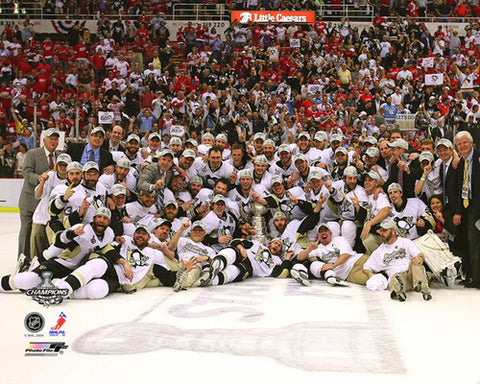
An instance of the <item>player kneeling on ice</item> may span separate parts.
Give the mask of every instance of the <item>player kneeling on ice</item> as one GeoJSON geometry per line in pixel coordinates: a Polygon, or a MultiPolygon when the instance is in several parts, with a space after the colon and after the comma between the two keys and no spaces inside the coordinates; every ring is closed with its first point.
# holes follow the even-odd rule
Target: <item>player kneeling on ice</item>
{"type": "Polygon", "coordinates": [[[235,239],[231,241],[230,246],[222,250],[213,258],[206,279],[202,273],[201,281],[201,286],[212,285],[220,285],[244,280],[249,277],[288,277],[293,251],[288,251],[283,260],[283,243],[279,238],[274,238],[269,242],[267,247],[258,241],[252,240],[235,239]]]}
{"type": "MultiPolygon", "coordinates": [[[[132,238],[125,236],[120,248],[120,253],[116,261],[101,257],[90,260],[63,279],[56,281],[55,285],[59,288],[68,290],[68,297],[79,299],[101,299],[120,289],[125,293],[133,293],[145,287],[173,286],[176,280],[177,273],[168,269],[165,257],[174,258],[174,253],[165,246],[161,247],[161,251],[149,247],[150,233],[148,227],[140,225],[136,229],[132,238]]],[[[187,268],[191,269],[193,265],[187,261],[182,264],[187,268]]]]}
{"type": "Polygon", "coordinates": [[[370,257],[363,266],[364,272],[368,277],[367,288],[374,290],[377,289],[386,289],[387,283],[380,272],[384,272],[387,274],[391,292],[391,299],[397,298],[400,301],[406,301],[406,292],[414,290],[421,292],[424,300],[429,300],[432,298],[426,275],[425,269],[423,265],[424,257],[415,243],[409,239],[398,237],[396,231],[396,223],[392,220],[386,220],[381,223],[378,230],[383,244],[372,253],[370,257]],[[382,279],[386,282],[384,284],[380,283],[382,279]]]}
{"type": "Polygon", "coordinates": [[[301,284],[307,286],[308,284],[308,269],[313,276],[319,279],[324,278],[329,284],[336,285],[348,285],[344,281],[365,285],[367,278],[363,271],[363,265],[369,256],[355,253],[347,240],[340,235],[332,239],[332,232],[328,223],[320,223],[318,226],[318,241],[310,243],[309,247],[299,252],[296,259],[299,263],[293,265],[291,272],[291,276],[301,284]]]}

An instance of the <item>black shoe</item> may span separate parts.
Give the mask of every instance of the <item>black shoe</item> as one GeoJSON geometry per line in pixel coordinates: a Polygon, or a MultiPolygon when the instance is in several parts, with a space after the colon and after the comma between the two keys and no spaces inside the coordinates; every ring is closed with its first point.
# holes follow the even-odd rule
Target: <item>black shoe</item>
{"type": "Polygon", "coordinates": [[[393,298],[397,298],[400,302],[404,302],[407,299],[403,283],[401,279],[397,276],[395,276],[392,281],[392,287],[393,289],[391,293],[391,297],[393,298]]]}
{"type": "Polygon", "coordinates": [[[460,280],[458,284],[460,285],[464,285],[464,286],[471,283],[471,280],[469,279],[462,279],[464,280],[460,280]]]}
{"type": "Polygon", "coordinates": [[[471,281],[467,283],[464,286],[464,288],[480,288],[480,283],[475,281],[471,281]]]}

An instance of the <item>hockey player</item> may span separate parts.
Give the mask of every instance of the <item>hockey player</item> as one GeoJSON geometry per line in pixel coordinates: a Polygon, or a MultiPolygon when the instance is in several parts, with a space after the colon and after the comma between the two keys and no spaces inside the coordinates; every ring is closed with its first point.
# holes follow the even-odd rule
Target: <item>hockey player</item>
{"type": "Polygon", "coordinates": [[[397,183],[392,183],[388,188],[388,192],[391,203],[391,215],[397,227],[398,233],[399,236],[413,240],[427,233],[429,229],[433,229],[435,225],[435,222],[428,208],[424,202],[417,198],[413,198],[403,199],[403,188],[397,183]]]}
{"type": "Polygon", "coordinates": [[[19,289],[26,290],[37,286],[42,282],[41,273],[48,271],[52,273],[54,278],[62,278],[68,275],[80,265],[89,257],[94,257],[103,256],[112,260],[116,261],[119,256],[118,252],[111,244],[114,240],[114,231],[109,227],[111,215],[110,209],[103,207],[97,209],[91,223],[77,224],[71,228],[57,234],[54,243],[44,253],[45,260],[37,267],[31,271],[1,277],[0,291],[7,291],[19,289]]]}
{"type": "Polygon", "coordinates": [[[219,179],[225,178],[228,180],[233,171],[233,167],[226,162],[222,162],[222,152],[221,148],[217,146],[214,146],[209,149],[208,154],[208,162],[198,169],[198,174],[204,181],[204,185],[205,185],[211,188],[215,185],[215,182],[219,179]]]}
{"type": "Polygon", "coordinates": [[[235,217],[230,212],[226,211],[226,200],[224,196],[219,194],[214,197],[212,201],[212,210],[202,220],[206,228],[206,236],[203,242],[213,248],[217,252],[224,248],[232,239],[237,233],[237,225],[235,217]]]}
{"type": "Polygon", "coordinates": [[[202,285],[220,285],[243,280],[249,277],[288,277],[293,251],[289,251],[282,260],[283,244],[280,239],[276,238],[270,241],[267,247],[255,240],[234,239],[228,248],[221,250],[212,260],[208,278],[202,285]]]}
{"type": "Polygon", "coordinates": [[[140,190],[139,195],[139,200],[126,204],[126,210],[128,215],[133,223],[136,224],[140,221],[144,222],[150,218],[152,219],[158,215],[158,210],[154,203],[155,203],[155,192],[146,190],[140,190]]]}
{"type": "Polygon", "coordinates": [[[258,196],[263,194],[266,189],[261,185],[257,185],[253,187],[254,178],[253,177],[253,170],[249,169],[245,169],[238,172],[239,184],[228,193],[228,198],[237,205],[237,209],[233,210],[232,212],[240,222],[249,222],[251,218],[250,211],[250,205],[255,199],[253,198],[255,191],[258,196]]]}
{"type": "MultiPolygon", "coordinates": [[[[392,299],[396,298],[402,302],[406,300],[406,292],[413,290],[421,292],[424,300],[429,300],[432,298],[426,275],[425,269],[423,265],[424,257],[414,242],[408,239],[398,237],[396,231],[397,226],[393,220],[386,220],[381,223],[378,231],[382,239],[383,244],[375,251],[365,263],[363,267],[365,273],[369,280],[375,278],[378,273],[385,272],[388,276],[392,299]]],[[[369,286],[369,282],[367,282],[367,287],[369,286]]]]}
{"type": "Polygon", "coordinates": [[[136,190],[137,186],[137,181],[135,176],[130,172],[131,166],[131,162],[125,157],[120,157],[116,162],[115,170],[113,174],[104,174],[100,176],[99,180],[99,184],[102,184],[108,191],[115,184],[122,184],[127,190],[127,197],[128,201],[132,201],[131,195],[133,195],[136,190]]]}
{"type": "MultiPolygon", "coordinates": [[[[310,259],[311,263],[309,267],[310,274],[319,279],[324,278],[329,284],[336,285],[344,285],[341,281],[347,281],[361,285],[365,285],[367,278],[363,271],[363,265],[368,258],[368,255],[362,255],[355,252],[351,247],[346,239],[340,236],[333,238],[331,229],[328,223],[320,223],[318,226],[318,241],[310,243],[309,247],[301,251],[297,256],[299,263],[310,259]]],[[[306,265],[298,263],[292,267],[291,274],[294,278],[302,284],[307,286],[308,272],[306,265]]]]}
{"type": "Polygon", "coordinates": [[[281,144],[278,148],[278,155],[280,160],[272,164],[270,170],[273,176],[274,175],[280,174],[285,182],[297,169],[292,159],[292,152],[288,144],[281,144]]]}

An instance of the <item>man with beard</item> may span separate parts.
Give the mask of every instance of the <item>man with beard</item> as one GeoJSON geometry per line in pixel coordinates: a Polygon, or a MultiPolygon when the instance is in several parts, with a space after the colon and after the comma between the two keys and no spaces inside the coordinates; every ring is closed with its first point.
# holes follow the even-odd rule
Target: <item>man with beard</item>
{"type": "Polygon", "coordinates": [[[272,175],[280,174],[285,182],[297,169],[292,159],[292,152],[288,144],[281,144],[278,148],[278,155],[280,160],[275,162],[271,162],[271,166],[270,171],[272,175]]]}
{"type": "Polygon", "coordinates": [[[330,285],[344,285],[343,281],[351,282],[356,284],[365,285],[367,277],[363,272],[363,266],[369,255],[363,255],[355,252],[344,237],[340,236],[332,237],[332,231],[328,223],[319,223],[318,228],[317,242],[310,242],[309,247],[301,251],[297,256],[297,261],[302,262],[310,260],[311,262],[307,271],[307,265],[300,263],[294,265],[291,272],[292,276],[303,285],[308,285],[305,281],[308,277],[308,269],[314,277],[319,279],[324,278],[330,285]]]}
{"type": "Polygon", "coordinates": [[[301,154],[297,154],[294,159],[294,163],[296,170],[287,180],[287,188],[297,187],[304,188],[308,183],[308,177],[310,172],[310,168],[308,162],[308,160],[305,155],[301,154]]]}
{"type": "Polygon", "coordinates": [[[402,302],[406,300],[406,292],[414,290],[421,292],[424,300],[429,300],[432,298],[426,275],[425,269],[423,265],[424,257],[414,242],[408,239],[397,237],[396,230],[396,224],[391,220],[381,222],[378,232],[381,237],[383,244],[375,251],[365,263],[363,267],[364,272],[368,278],[367,288],[371,279],[375,279],[377,274],[385,272],[388,277],[392,299],[397,299],[402,302]]]}
{"type": "Polygon", "coordinates": [[[307,159],[310,163],[321,158],[322,152],[315,148],[311,148],[311,138],[309,133],[305,132],[301,132],[298,136],[297,143],[297,149],[296,154],[303,154],[307,159]]]}
{"type": "Polygon", "coordinates": [[[124,152],[120,151],[116,151],[112,152],[113,161],[117,162],[119,158],[124,157],[129,160],[131,165],[130,169],[130,173],[136,178],[141,169],[141,166],[144,161],[144,159],[139,151],[140,147],[140,138],[135,134],[130,134],[127,138],[124,152]]]}
{"type": "Polygon", "coordinates": [[[73,227],[61,232],[56,235],[54,243],[45,251],[43,255],[45,259],[40,265],[31,271],[23,272],[17,274],[4,276],[0,280],[0,292],[9,291],[18,289],[25,290],[36,287],[42,283],[42,274],[47,271],[51,273],[53,278],[62,278],[68,275],[84,262],[85,258],[102,256],[116,260],[118,257],[118,252],[110,245],[114,240],[114,231],[109,227],[111,214],[109,209],[103,207],[96,210],[91,223],[78,224],[73,227]]]}
{"type": "Polygon", "coordinates": [[[126,203],[127,190],[124,185],[120,184],[116,184],[111,187],[109,196],[107,199],[107,204],[111,212],[111,221],[110,226],[113,230],[118,242],[118,236],[129,235],[127,236],[132,236],[135,229],[135,225],[131,221],[130,217],[129,217],[127,212],[125,203],[126,203]]]}
{"type": "Polygon", "coordinates": [[[424,235],[435,227],[435,222],[426,204],[420,198],[404,198],[403,190],[398,183],[393,183],[388,188],[388,193],[391,204],[391,214],[393,222],[396,223],[398,235],[401,237],[413,240],[424,235]]]}
{"type": "Polygon", "coordinates": [[[139,197],[137,201],[126,204],[126,209],[127,213],[131,220],[135,225],[145,224],[149,221],[153,220],[154,217],[158,216],[158,210],[155,204],[155,192],[146,190],[141,190],[139,193],[139,197]]]}
{"type": "Polygon", "coordinates": [[[54,188],[51,194],[52,199],[49,205],[49,213],[53,216],[58,216],[63,213],[63,225],[65,229],[69,228],[78,223],[87,223],[91,222],[95,213],[98,208],[105,207],[107,191],[103,185],[98,184],[99,174],[99,167],[97,163],[88,161],[82,168],[82,183],[75,191],[73,185],[69,186],[65,190],[65,185],[60,185],[54,188]]]}
{"type": "Polygon", "coordinates": [[[344,170],[349,166],[348,159],[348,151],[345,147],[339,146],[335,151],[335,161],[332,165],[331,170],[331,176],[333,181],[337,181],[342,180],[344,174],[344,170]]]}
{"type": "Polygon", "coordinates": [[[380,156],[380,151],[377,147],[371,146],[366,149],[365,153],[361,160],[358,160],[354,163],[357,168],[361,174],[366,175],[372,170],[378,174],[380,178],[380,185],[383,185],[388,178],[388,172],[382,167],[378,163],[380,156]]]}
{"type": "Polygon", "coordinates": [[[249,169],[245,169],[238,172],[239,184],[227,194],[230,201],[237,205],[237,209],[232,211],[236,218],[243,223],[249,222],[251,218],[250,213],[250,204],[254,201],[253,194],[257,192],[257,201],[260,194],[263,194],[266,189],[261,185],[253,186],[253,170],[249,169]]]}

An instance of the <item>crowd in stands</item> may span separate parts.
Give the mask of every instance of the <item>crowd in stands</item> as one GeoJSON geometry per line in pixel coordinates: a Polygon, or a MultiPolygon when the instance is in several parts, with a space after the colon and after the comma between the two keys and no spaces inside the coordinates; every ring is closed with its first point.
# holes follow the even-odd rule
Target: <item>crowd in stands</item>
{"type": "MultiPolygon", "coordinates": [[[[5,28],[0,45],[0,123],[2,176],[11,177],[22,175],[22,160],[33,145],[32,132],[40,144],[41,131],[57,130],[65,134],[67,152],[71,154],[75,144],[101,140],[102,149],[115,154],[113,158],[134,177],[127,201],[135,202],[138,182],[141,207],[150,204],[140,196],[155,192],[156,213],[148,209],[144,211],[159,216],[165,207],[159,189],[169,188],[180,216],[200,218],[208,214],[213,196],[193,204],[199,188],[213,189],[214,193],[239,190],[242,199],[260,200],[275,209],[266,198],[273,195],[276,177],[287,189],[298,188],[301,192],[289,204],[303,200],[313,207],[322,199],[313,181],[321,179],[333,204],[359,205],[345,193],[358,186],[362,188],[369,173],[391,198],[392,212],[411,198],[418,202],[418,210],[404,235],[414,238],[430,229],[436,230],[454,248],[454,231],[445,220],[445,206],[451,214],[458,208],[446,199],[445,181],[439,172],[443,159],[438,150],[445,147],[457,168],[463,154],[453,151],[455,134],[466,131],[476,149],[480,144],[479,124],[480,24],[472,20],[464,32],[441,26],[433,33],[413,17],[385,17],[380,7],[371,27],[359,31],[345,18],[339,23],[325,22],[319,15],[314,25],[251,24],[242,25],[235,22],[222,34],[193,21],[177,31],[175,42],[161,17],[151,18],[145,14],[133,21],[101,15],[95,39],[77,22],[64,40],[37,39],[33,23],[27,18],[21,27],[5,28]],[[160,187],[153,178],[141,186],[142,176],[160,158],[169,157],[172,150],[176,172],[160,187]],[[429,213],[426,205],[439,195],[444,206],[435,217],[429,213]],[[414,116],[414,126],[404,131],[399,123],[401,115],[414,116]],[[331,182],[342,184],[344,201],[333,192],[331,182]],[[243,191],[239,173],[243,170],[252,183],[243,191]],[[118,162],[125,150],[128,154],[128,167],[118,162]],[[98,121],[109,112],[113,113],[112,121],[98,121]],[[394,191],[400,192],[405,199],[399,201],[394,191]],[[220,179],[225,187],[216,187],[220,179]]],[[[345,236],[354,250],[365,252],[365,236],[347,226],[332,232],[345,236]]],[[[248,214],[227,202],[238,230],[249,221],[248,214]]],[[[357,226],[359,217],[342,218],[341,213],[331,211],[331,221],[342,224],[349,220],[357,226]]],[[[115,163],[100,165],[100,172],[113,173],[115,163]]],[[[296,213],[299,221],[307,216],[307,209],[296,213]]],[[[92,157],[81,152],[81,165],[92,157]]]]}

